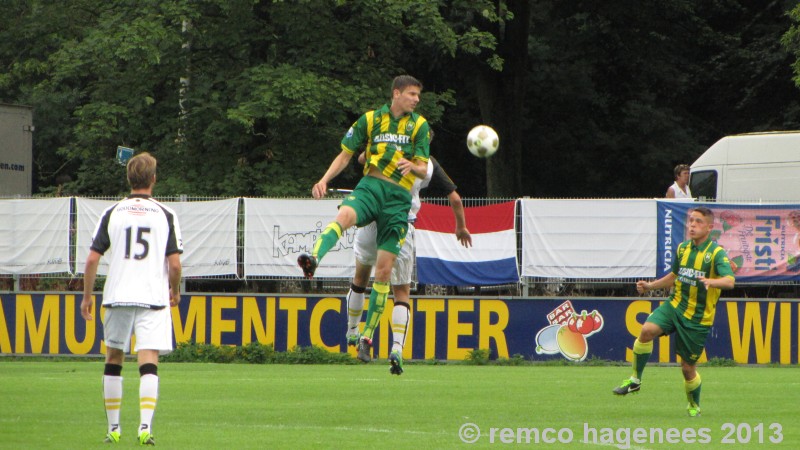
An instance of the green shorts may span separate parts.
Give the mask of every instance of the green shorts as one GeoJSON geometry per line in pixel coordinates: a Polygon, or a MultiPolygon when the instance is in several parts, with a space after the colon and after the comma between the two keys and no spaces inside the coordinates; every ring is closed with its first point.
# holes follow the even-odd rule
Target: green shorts
{"type": "Polygon", "coordinates": [[[357,216],[356,226],[362,227],[374,221],[377,227],[377,239],[378,249],[385,250],[397,255],[403,246],[408,228],[408,215],[411,205],[411,196],[409,191],[398,185],[370,176],[364,176],[358,184],[353,192],[344,199],[341,204],[353,208],[357,216]]]}
{"type": "Polygon", "coordinates": [[[691,364],[695,364],[704,350],[705,343],[711,327],[698,324],[686,318],[682,315],[667,301],[661,305],[649,315],[646,321],[656,324],[663,330],[665,335],[676,334],[675,338],[676,352],[683,360],[691,364]]]}

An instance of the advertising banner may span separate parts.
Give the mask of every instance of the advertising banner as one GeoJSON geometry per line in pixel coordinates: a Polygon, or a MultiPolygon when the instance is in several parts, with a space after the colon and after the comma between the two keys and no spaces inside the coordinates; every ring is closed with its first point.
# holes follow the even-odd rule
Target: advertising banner
{"type": "MultiPolygon", "coordinates": [[[[189,202],[160,202],[164,205],[172,209],[177,215],[184,245],[184,252],[181,257],[184,277],[224,275],[237,275],[236,241],[237,225],[238,198],[222,200],[189,202]]],[[[77,198],[76,273],[83,273],[85,262],[89,252],[95,230],[103,212],[108,208],[114,205],[119,201],[77,198]]],[[[101,258],[98,267],[98,275],[107,275],[109,258],[101,258]]]]}
{"type": "MultiPolygon", "coordinates": [[[[335,218],[341,200],[298,200],[260,199],[244,198],[245,217],[244,232],[244,277],[269,276],[297,277],[303,275],[297,264],[297,258],[304,252],[310,253],[323,230],[335,218]]],[[[344,232],[338,242],[325,256],[324,262],[319,266],[315,274],[315,278],[336,277],[350,278],[356,269],[353,248],[356,228],[352,227],[344,232]]]]}
{"type": "Polygon", "coordinates": [[[69,245],[70,225],[70,198],[63,197],[47,199],[0,199],[0,274],[55,273],[70,271],[69,262],[70,249],[69,245]]]}
{"type": "Polygon", "coordinates": [[[522,276],[573,278],[579,279],[652,277],[655,273],[656,230],[654,201],[633,199],[607,200],[592,199],[582,200],[522,199],[521,204],[522,250],[522,276]]]}
{"type": "Polygon", "coordinates": [[[715,220],[711,237],[727,251],[737,282],[745,282],[800,281],[800,210],[797,205],[746,205],[658,201],[658,225],[657,278],[670,272],[675,252],[679,244],[688,238],[686,231],[686,219],[691,208],[704,205],[714,212],[715,220]]]}
{"type": "MultiPolygon", "coordinates": [[[[661,303],[661,299],[544,299],[448,298],[418,297],[413,303],[412,319],[406,338],[405,359],[464,360],[473,349],[490,349],[492,358],[509,358],[518,355],[530,360],[564,359],[575,362],[593,358],[630,362],[633,342],[648,314],[661,303]]],[[[345,342],[347,317],[345,297],[241,295],[184,295],[179,306],[172,309],[175,341],[240,346],[254,342],[273,345],[277,351],[314,345],[335,352],[354,352],[345,342]]],[[[94,355],[104,353],[102,323],[97,319],[88,323],[79,316],[79,294],[1,294],[0,299],[0,354],[94,355]]],[[[721,300],[718,305],[716,319],[700,362],[713,358],[726,358],[749,364],[797,364],[800,356],[800,303],[793,301],[742,300],[732,301],[721,300]]],[[[390,314],[385,312],[373,339],[377,358],[387,358],[391,344],[390,314]]],[[[656,340],[651,361],[665,363],[677,361],[672,337],[662,337],[656,340]]]]}
{"type": "Polygon", "coordinates": [[[173,210],[178,218],[184,245],[184,252],[181,257],[182,267],[182,276],[187,277],[192,277],[218,275],[237,275],[237,219],[239,198],[221,200],[189,202],[164,202],[164,204],[173,210]]]}

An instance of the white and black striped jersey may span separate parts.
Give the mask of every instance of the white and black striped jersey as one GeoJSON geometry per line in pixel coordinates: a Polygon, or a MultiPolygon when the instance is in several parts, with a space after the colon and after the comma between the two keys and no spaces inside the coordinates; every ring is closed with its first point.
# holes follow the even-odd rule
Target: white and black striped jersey
{"type": "Polygon", "coordinates": [[[104,288],[102,304],[107,307],[126,306],[137,306],[158,309],[169,306],[169,282],[167,256],[176,253],[183,253],[183,246],[178,219],[174,211],[146,195],[132,194],[125,199],[106,209],[103,213],[94,233],[91,249],[110,258],[109,263],[109,271],[104,288]]]}

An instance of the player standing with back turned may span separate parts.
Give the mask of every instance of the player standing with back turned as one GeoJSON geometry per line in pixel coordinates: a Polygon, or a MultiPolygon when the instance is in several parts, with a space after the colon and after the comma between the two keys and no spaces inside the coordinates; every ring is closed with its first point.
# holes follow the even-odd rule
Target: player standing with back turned
{"type": "Polygon", "coordinates": [[[156,179],[156,159],[147,153],[142,153],[130,159],[127,165],[127,178],[132,190],[128,197],[106,209],[96,227],[84,273],[84,291],[81,306],[82,317],[89,322],[93,320],[94,300],[92,294],[100,258],[107,253],[109,258],[109,272],[104,287],[102,305],[106,308],[103,320],[105,344],[107,348],[103,380],[103,391],[108,427],[106,442],[118,443],[121,435],[120,416],[123,383],[121,374],[125,351],[130,350],[131,334],[135,335],[140,377],[139,393],[140,417],[138,440],[141,445],[155,445],[151,424],[158,397],[158,355],[172,350],[172,322],[170,308],[180,302],[181,255],[183,247],[178,219],[173,210],[152,199],[152,192],[156,179]]]}

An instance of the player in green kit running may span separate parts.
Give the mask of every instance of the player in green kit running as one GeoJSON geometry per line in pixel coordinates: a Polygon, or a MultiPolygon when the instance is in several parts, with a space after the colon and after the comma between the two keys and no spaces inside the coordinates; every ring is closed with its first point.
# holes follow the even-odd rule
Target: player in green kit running
{"type": "Polygon", "coordinates": [[[690,209],[688,220],[688,232],[690,239],[680,244],[670,273],[653,282],[637,281],[637,292],[642,293],[655,289],[674,287],[671,297],[649,315],[633,348],[633,375],[612,391],[618,396],[640,391],[642,374],[653,348],[653,340],[658,337],[675,333],[676,352],[680,356],[689,415],[693,417],[700,415],[701,378],[696,369],[696,363],[704,349],[705,343],[714,319],[717,303],[722,289],[734,288],[735,279],[727,254],[723,248],[709,238],[714,222],[713,212],[704,206],[690,209]]]}
{"type": "Polygon", "coordinates": [[[376,259],[374,279],[364,333],[358,343],[359,353],[369,354],[372,344],[370,337],[383,311],[390,289],[390,277],[397,255],[403,246],[407,231],[407,220],[411,202],[410,190],[415,180],[426,176],[429,156],[429,126],[425,118],[414,112],[420,98],[422,83],[413,77],[403,74],[393,80],[390,104],[364,114],[352,125],[341,142],[341,151],[320,180],[311,188],[314,198],[322,198],[327,192],[327,183],[338,175],[349,163],[355,151],[364,145],[367,162],[364,167],[364,175],[353,192],[342,201],[336,218],[323,230],[310,254],[304,253],[298,257],[298,263],[307,278],[311,278],[324,255],[338,242],[344,231],[355,225],[361,227],[376,221],[378,250],[376,259]]]}

